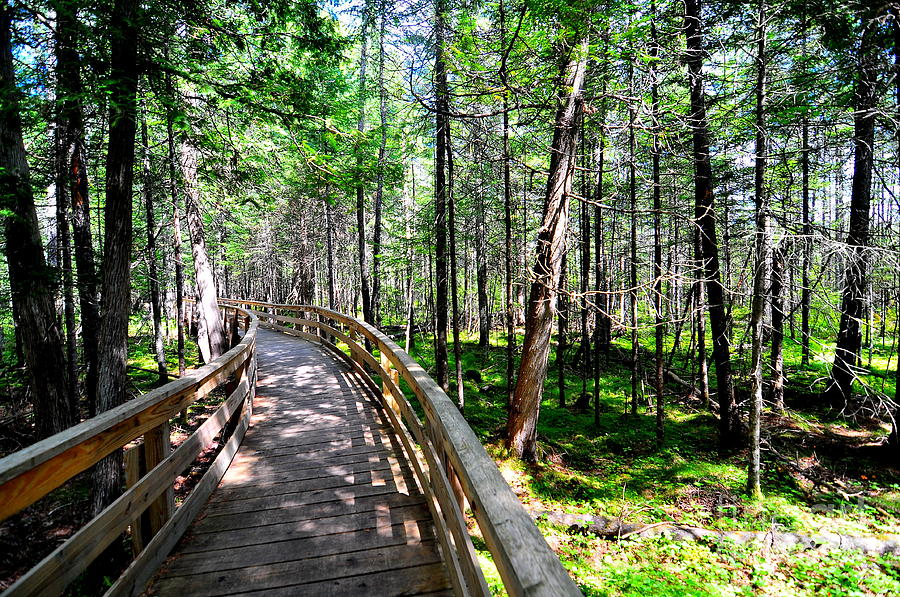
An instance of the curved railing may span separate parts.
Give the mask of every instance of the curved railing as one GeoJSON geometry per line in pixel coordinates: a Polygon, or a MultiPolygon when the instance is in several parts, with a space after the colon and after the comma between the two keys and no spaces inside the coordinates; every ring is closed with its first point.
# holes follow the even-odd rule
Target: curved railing
{"type": "Polygon", "coordinates": [[[143,435],[142,445],[125,452],[127,491],[11,586],[3,595],[36,595],[59,594],[130,526],[137,556],[106,594],[111,595],[132,595],[141,591],[199,511],[227,469],[249,425],[256,382],[256,316],[243,309],[228,306],[221,312],[234,331],[241,324],[246,334],[230,351],[202,367],[188,372],[180,378],[0,460],[0,521],[33,503],[110,454],[143,435]],[[225,383],[228,399],[188,438],[170,453],[168,423],[177,414],[225,383]],[[179,508],[174,507],[173,482],[227,425],[231,436],[204,475],[179,508]],[[148,536],[137,531],[142,527],[150,527],[148,536]]]}
{"type": "Polygon", "coordinates": [[[436,533],[446,560],[455,592],[460,595],[485,595],[489,593],[470,538],[463,513],[468,502],[509,595],[545,596],[581,595],[579,591],[455,405],[440,387],[412,358],[387,336],[369,324],[325,308],[302,305],[279,305],[245,300],[228,300],[223,303],[246,308],[260,319],[261,325],[319,343],[347,362],[379,397],[395,431],[400,439],[435,520],[436,533]],[[400,376],[407,383],[425,412],[424,422],[418,417],[400,387],[400,376]],[[339,341],[350,350],[350,357],[338,346],[339,341]],[[372,346],[372,353],[366,349],[366,342],[372,346]],[[380,385],[372,378],[374,373],[380,380],[380,385]]]}

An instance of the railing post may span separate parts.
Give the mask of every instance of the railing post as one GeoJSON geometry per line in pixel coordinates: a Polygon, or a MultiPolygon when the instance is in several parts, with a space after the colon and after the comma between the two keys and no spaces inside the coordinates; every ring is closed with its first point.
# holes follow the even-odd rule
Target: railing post
{"type": "Polygon", "coordinates": [[[360,350],[364,350],[360,347],[360,335],[357,330],[352,328],[348,330],[349,332],[349,336],[356,346],[350,346],[351,350],[352,358],[357,364],[361,370],[365,371],[364,366],[364,362],[359,353],[360,350]]]}
{"type": "MultiPolygon", "coordinates": [[[[455,499],[459,507],[461,513],[465,513],[467,502],[463,489],[454,469],[453,468],[445,448],[443,439],[435,430],[428,417],[426,415],[426,432],[441,466],[445,473],[446,478],[449,483],[455,499]]],[[[441,483],[435,472],[431,472],[433,484],[441,483]]]]}
{"type": "MultiPolygon", "coordinates": [[[[126,487],[130,487],[171,454],[171,448],[168,421],[145,433],[142,443],[125,452],[126,487]]],[[[165,491],[132,521],[132,548],[135,555],[141,552],[149,541],[164,525],[174,512],[174,489],[170,483],[165,491]]]]}
{"type": "MultiPolygon", "coordinates": [[[[126,488],[130,488],[138,482],[142,475],[142,469],[146,468],[143,461],[143,442],[125,451],[124,455],[126,488]]],[[[144,531],[143,527],[146,517],[142,512],[131,521],[131,542],[133,555],[136,556],[143,550],[145,544],[144,531]]]]}
{"type": "MultiPolygon", "coordinates": [[[[395,387],[399,387],[399,372],[393,366],[385,351],[380,351],[380,359],[382,375],[390,379],[395,387]]],[[[395,397],[390,385],[387,382],[387,380],[382,380],[382,392],[385,401],[389,406],[399,417],[402,416],[397,401],[397,397],[395,397]]]]}
{"type": "MultiPolygon", "coordinates": [[[[151,470],[171,454],[171,448],[169,423],[167,421],[147,432],[144,437],[144,444],[146,467],[147,471],[151,470]]],[[[174,487],[170,484],[162,495],[148,507],[151,535],[155,535],[171,516],[174,509],[174,487]]]]}

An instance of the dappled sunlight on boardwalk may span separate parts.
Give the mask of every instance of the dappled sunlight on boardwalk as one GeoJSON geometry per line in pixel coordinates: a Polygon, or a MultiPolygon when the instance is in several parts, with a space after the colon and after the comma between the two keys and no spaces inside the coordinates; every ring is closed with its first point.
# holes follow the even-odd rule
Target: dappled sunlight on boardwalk
{"type": "Polygon", "coordinates": [[[256,591],[266,595],[402,595],[450,593],[450,586],[425,500],[380,407],[335,358],[314,344],[260,329],[258,338],[259,382],[251,428],[233,462],[206,507],[169,558],[149,592],[158,595],[233,595],[256,591]]]}

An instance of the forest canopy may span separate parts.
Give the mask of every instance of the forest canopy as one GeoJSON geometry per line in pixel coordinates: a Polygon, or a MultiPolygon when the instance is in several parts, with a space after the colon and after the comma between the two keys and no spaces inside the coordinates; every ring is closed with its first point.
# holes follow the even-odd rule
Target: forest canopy
{"type": "MultiPolygon", "coordinates": [[[[230,346],[216,303],[222,297],[321,306],[362,319],[398,339],[448,393],[498,461],[542,478],[550,466],[570,494],[610,504],[597,479],[616,453],[630,469],[649,453],[672,466],[681,450],[699,450],[712,467],[732,467],[726,493],[750,501],[774,494],[807,513],[817,499],[803,493],[808,483],[844,496],[898,499],[900,436],[900,3],[855,0],[559,1],[544,0],[295,2],[4,0],[0,64],[0,214],[4,222],[0,290],[0,455],[6,455],[89,419],[224,353],[230,346]]],[[[122,491],[123,457],[115,452],[92,471],[90,509],[97,514],[122,491]]],[[[896,509],[886,508],[866,532],[900,532],[896,509]]],[[[586,592],[595,580],[573,568],[569,569],[586,592]]]]}

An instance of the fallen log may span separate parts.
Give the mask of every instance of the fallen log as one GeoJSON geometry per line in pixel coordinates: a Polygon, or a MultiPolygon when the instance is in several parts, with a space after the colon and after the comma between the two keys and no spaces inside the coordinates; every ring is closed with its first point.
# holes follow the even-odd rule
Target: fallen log
{"type": "Polygon", "coordinates": [[[705,540],[719,541],[728,540],[741,544],[757,543],[768,549],[783,549],[798,547],[807,549],[826,548],[844,550],[857,550],[867,553],[900,555],[900,535],[884,535],[880,537],[850,536],[834,533],[825,533],[810,535],[798,533],[773,531],[722,531],[663,522],[648,525],[624,522],[619,519],[587,515],[579,515],[548,511],[533,512],[535,519],[543,519],[555,525],[568,527],[569,533],[593,534],[606,539],[619,539],[632,536],[652,536],[664,534],[673,539],[690,541],[705,540]]]}

